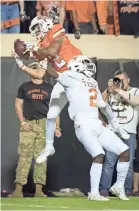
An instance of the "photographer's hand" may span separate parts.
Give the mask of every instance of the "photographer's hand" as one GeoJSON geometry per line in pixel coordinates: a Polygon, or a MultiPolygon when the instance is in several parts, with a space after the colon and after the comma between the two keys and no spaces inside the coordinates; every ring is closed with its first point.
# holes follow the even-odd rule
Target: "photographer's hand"
{"type": "Polygon", "coordinates": [[[108,87],[102,94],[103,100],[107,102],[109,97],[109,93],[110,95],[113,91],[113,79],[109,79],[108,83],[108,87]]]}
{"type": "Polygon", "coordinates": [[[108,84],[108,92],[111,93],[113,92],[113,87],[114,89],[113,85],[114,87],[113,80],[114,79],[109,79],[108,84]]]}
{"type": "Polygon", "coordinates": [[[133,106],[138,106],[139,104],[139,96],[133,96],[127,91],[125,91],[121,89],[114,89],[114,93],[115,92],[118,94],[127,102],[132,106],[135,107],[133,106]]]}
{"type": "MultiPolygon", "coordinates": [[[[114,92],[118,94],[121,96],[122,96],[122,93],[123,90],[119,88],[114,88],[113,91],[114,92]],[[121,93],[121,94],[120,94],[120,93],[121,93]]],[[[124,90],[124,92],[125,92],[125,91],[124,90]]]]}

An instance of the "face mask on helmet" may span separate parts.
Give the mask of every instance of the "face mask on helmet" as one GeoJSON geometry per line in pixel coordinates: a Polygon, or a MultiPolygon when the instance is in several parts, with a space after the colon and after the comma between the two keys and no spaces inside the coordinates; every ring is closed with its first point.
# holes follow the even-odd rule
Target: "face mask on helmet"
{"type": "Polygon", "coordinates": [[[32,37],[36,39],[37,40],[42,40],[44,36],[43,35],[42,31],[41,30],[41,25],[38,23],[30,27],[29,31],[31,32],[32,37]]]}
{"type": "Polygon", "coordinates": [[[93,63],[91,59],[87,59],[83,61],[84,65],[85,65],[85,69],[84,74],[88,77],[92,77],[96,72],[96,67],[95,63],[93,63]]]}
{"type": "Polygon", "coordinates": [[[92,61],[92,60],[84,56],[78,56],[76,57],[69,62],[68,66],[68,70],[76,72],[84,73],[83,74],[88,77],[92,77],[96,72],[96,66],[92,61]]]}

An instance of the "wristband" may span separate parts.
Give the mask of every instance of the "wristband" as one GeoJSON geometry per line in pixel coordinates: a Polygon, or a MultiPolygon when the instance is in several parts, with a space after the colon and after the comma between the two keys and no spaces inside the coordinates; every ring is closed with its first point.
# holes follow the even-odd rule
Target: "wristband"
{"type": "Polygon", "coordinates": [[[61,128],[57,128],[55,129],[61,131],[61,128]]]}

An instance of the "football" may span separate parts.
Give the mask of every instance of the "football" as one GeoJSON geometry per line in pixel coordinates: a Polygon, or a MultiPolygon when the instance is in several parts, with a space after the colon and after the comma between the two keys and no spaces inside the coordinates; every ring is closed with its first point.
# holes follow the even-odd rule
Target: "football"
{"type": "Polygon", "coordinates": [[[30,52],[28,52],[25,54],[23,54],[26,49],[26,45],[25,45],[24,41],[20,40],[21,39],[16,39],[14,42],[14,49],[16,53],[20,58],[27,59],[30,57],[30,52]]]}

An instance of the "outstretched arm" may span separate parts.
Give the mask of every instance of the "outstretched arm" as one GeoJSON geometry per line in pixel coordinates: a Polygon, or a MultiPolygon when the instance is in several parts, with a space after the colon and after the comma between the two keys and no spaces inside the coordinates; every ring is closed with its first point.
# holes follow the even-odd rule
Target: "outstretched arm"
{"type": "Polygon", "coordinates": [[[129,95],[131,94],[121,89],[115,89],[114,91],[120,95],[125,101],[129,103],[129,105],[133,106],[134,107],[138,106],[139,104],[139,90],[137,90],[137,92],[135,96],[131,95],[129,95]]]}
{"type": "Polygon", "coordinates": [[[100,110],[106,117],[109,122],[113,121],[115,118],[114,114],[111,108],[108,103],[104,101],[102,95],[100,91],[98,91],[98,106],[100,110]]]}

